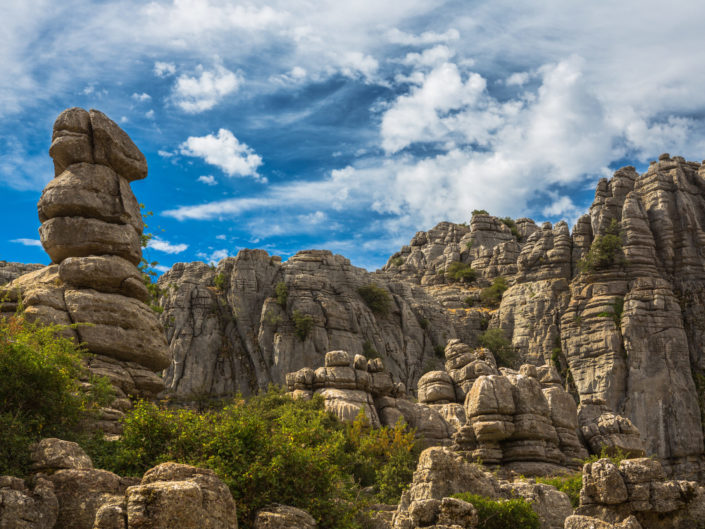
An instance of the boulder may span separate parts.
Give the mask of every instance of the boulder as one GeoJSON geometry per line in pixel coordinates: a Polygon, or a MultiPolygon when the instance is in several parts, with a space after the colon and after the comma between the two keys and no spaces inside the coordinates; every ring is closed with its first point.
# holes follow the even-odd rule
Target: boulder
{"type": "Polygon", "coordinates": [[[316,529],[317,525],[313,517],[305,511],[294,507],[276,504],[267,507],[258,511],[254,523],[254,529],[316,529]]]}

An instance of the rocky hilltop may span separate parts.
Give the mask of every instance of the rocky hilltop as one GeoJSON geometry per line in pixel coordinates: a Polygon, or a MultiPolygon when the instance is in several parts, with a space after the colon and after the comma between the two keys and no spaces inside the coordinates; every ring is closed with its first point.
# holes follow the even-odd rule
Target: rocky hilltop
{"type": "Polygon", "coordinates": [[[454,337],[473,347],[486,327],[504,329],[521,363],[555,366],[565,387],[587,408],[628,418],[641,432],[647,453],[660,456],[669,472],[693,477],[702,473],[703,447],[702,407],[705,394],[705,165],[664,154],[641,176],[631,166],[618,170],[611,179],[600,180],[590,212],[579,219],[571,232],[566,222],[538,226],[530,219],[500,219],[481,211],[474,213],[468,225],[444,222],[427,232],[420,232],[375,274],[351,266],[347,259],[322,251],[304,251],[285,262],[260,250],[245,250],[211,268],[201,263],[177,264],[160,279],[162,319],[174,360],[166,375],[167,389],[187,399],[198,394],[225,395],[236,391],[251,392],[272,382],[283,383],[286,372],[324,366],[325,352],[339,349],[369,357],[380,356],[396,382],[402,382],[413,394],[423,373],[442,366],[444,346],[454,337]],[[375,312],[358,292],[371,283],[385,291],[392,301],[387,313],[375,312]],[[508,287],[496,304],[483,300],[483,291],[500,277],[508,287]],[[473,279],[462,277],[463,268],[472,270],[473,279]]]}

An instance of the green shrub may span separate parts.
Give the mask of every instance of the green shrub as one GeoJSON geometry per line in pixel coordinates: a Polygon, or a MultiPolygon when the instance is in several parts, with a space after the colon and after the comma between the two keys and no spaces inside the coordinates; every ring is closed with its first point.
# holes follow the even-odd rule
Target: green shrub
{"type": "Polygon", "coordinates": [[[275,294],[277,302],[284,309],[286,306],[288,295],[288,288],[285,282],[281,281],[282,282],[278,282],[275,288],[275,294]]]}
{"type": "Polygon", "coordinates": [[[582,472],[577,472],[570,475],[550,477],[535,477],[536,482],[550,485],[563,492],[569,496],[572,505],[574,509],[579,506],[580,496],[580,491],[582,487],[582,472]]]}
{"type": "Polygon", "coordinates": [[[372,344],[368,339],[363,344],[363,349],[362,353],[367,359],[371,359],[378,358],[380,355],[374,348],[372,344]]]}
{"type": "Polygon", "coordinates": [[[517,354],[509,339],[508,339],[504,330],[499,328],[485,330],[479,337],[479,341],[480,345],[490,350],[494,356],[498,366],[514,368],[517,364],[518,358],[517,354]]]}
{"type": "Polygon", "coordinates": [[[292,317],[295,329],[295,333],[301,341],[305,341],[313,327],[314,321],[312,315],[304,314],[297,310],[294,310],[292,317]]]}
{"type": "Polygon", "coordinates": [[[457,261],[454,261],[449,264],[445,271],[446,277],[453,281],[473,282],[476,277],[476,271],[468,264],[457,261]]]}
{"type": "Polygon", "coordinates": [[[391,259],[390,262],[391,265],[396,267],[401,266],[404,262],[404,258],[400,256],[398,256],[391,259]]]}
{"type": "Polygon", "coordinates": [[[521,241],[521,236],[519,232],[515,222],[512,218],[508,217],[504,217],[499,220],[508,227],[509,227],[512,234],[517,241],[521,241]]]}
{"type": "Polygon", "coordinates": [[[541,529],[540,520],[528,501],[523,498],[518,498],[496,501],[479,495],[467,493],[459,493],[452,496],[473,504],[478,514],[478,529],[541,529]]]}
{"type": "Polygon", "coordinates": [[[363,415],[352,424],[346,425],[324,409],[323,400],[319,395],[309,401],[293,400],[281,388],[270,387],[269,391],[245,401],[238,397],[233,403],[220,409],[201,412],[160,408],[154,403],[140,402],[126,415],[122,436],[100,462],[105,467],[122,475],[138,476],[159,462],[173,461],[210,468],[228,485],[236,501],[239,527],[251,529],[255,512],[269,503],[278,502],[304,509],[312,514],[322,529],[347,529],[355,527],[354,514],[363,507],[359,500],[361,487],[372,486],[376,492],[375,501],[397,502],[416,465],[419,451],[412,431],[407,432],[402,422],[393,428],[372,429],[363,415]]]}
{"type": "Polygon", "coordinates": [[[471,239],[471,240],[467,242],[465,246],[467,250],[471,250],[473,246],[474,242],[475,241],[471,239]]]}
{"type": "Polygon", "coordinates": [[[225,276],[223,273],[219,273],[214,276],[214,280],[213,281],[214,285],[218,290],[223,291],[225,290],[225,276]]]}
{"type": "Polygon", "coordinates": [[[267,310],[264,315],[263,319],[265,323],[272,327],[277,327],[281,321],[281,315],[277,314],[272,310],[267,310]]]}
{"type": "Polygon", "coordinates": [[[0,430],[2,438],[0,445],[0,474],[24,475],[28,471],[29,457],[29,444],[45,437],[58,437],[71,440],[77,440],[86,434],[83,430],[83,424],[97,408],[111,400],[110,387],[103,379],[91,378],[92,388],[86,389],[79,383],[79,377],[88,376],[82,363],[82,353],[71,340],[61,336],[62,327],[58,326],[46,326],[28,322],[21,314],[7,319],[0,319],[0,430]]]}
{"type": "Polygon", "coordinates": [[[601,317],[605,317],[612,318],[617,329],[621,329],[621,317],[623,312],[624,306],[624,297],[616,297],[610,305],[613,311],[605,311],[601,312],[596,316],[601,317]]]}
{"type": "Polygon", "coordinates": [[[501,300],[504,292],[508,289],[508,285],[504,277],[500,276],[494,278],[492,285],[483,289],[480,294],[480,298],[483,305],[492,306],[498,306],[501,300]]]}
{"type": "Polygon", "coordinates": [[[624,265],[626,262],[622,249],[622,244],[619,223],[613,218],[610,224],[606,229],[605,233],[596,237],[584,258],[579,261],[578,265],[580,270],[584,272],[590,272],[602,269],[608,268],[614,265],[624,265]]]}
{"type": "Polygon", "coordinates": [[[426,318],[420,318],[422,319],[418,320],[420,326],[422,330],[427,330],[430,325],[430,321],[426,318]]]}
{"type": "Polygon", "coordinates": [[[373,313],[381,315],[385,315],[389,313],[391,307],[392,301],[390,294],[385,289],[378,286],[374,283],[371,283],[356,290],[363,300],[373,313]]]}
{"type": "Polygon", "coordinates": [[[488,211],[487,211],[483,209],[474,209],[471,214],[473,216],[481,214],[485,215],[489,215],[488,211]]]}
{"type": "Polygon", "coordinates": [[[445,358],[445,346],[443,345],[437,345],[435,346],[434,347],[434,355],[438,358],[445,358]]]}
{"type": "Polygon", "coordinates": [[[475,300],[473,297],[469,296],[467,297],[465,297],[463,301],[468,307],[473,307],[475,304],[475,300]]]}

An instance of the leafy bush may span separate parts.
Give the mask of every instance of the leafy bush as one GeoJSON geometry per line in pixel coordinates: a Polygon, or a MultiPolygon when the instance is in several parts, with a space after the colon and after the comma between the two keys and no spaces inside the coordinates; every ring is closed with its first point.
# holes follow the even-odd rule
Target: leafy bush
{"type": "Polygon", "coordinates": [[[388,292],[374,283],[367,284],[369,285],[360,287],[357,291],[360,296],[373,313],[384,315],[388,314],[391,308],[392,300],[388,292]]]}
{"type": "Polygon", "coordinates": [[[478,514],[478,529],[541,529],[540,520],[528,501],[522,498],[496,501],[479,495],[467,493],[459,493],[452,496],[473,504],[478,514]]]}
{"type": "Polygon", "coordinates": [[[363,344],[363,349],[362,354],[368,359],[372,359],[377,358],[380,356],[369,340],[366,340],[363,344]]]}
{"type": "Polygon", "coordinates": [[[616,297],[610,305],[613,311],[605,311],[601,312],[596,316],[601,317],[608,317],[613,319],[616,328],[619,329],[621,328],[621,317],[623,312],[624,306],[624,297],[616,297]]]}
{"type": "Polygon", "coordinates": [[[288,295],[288,288],[285,282],[281,281],[282,282],[278,282],[275,288],[275,294],[277,302],[281,307],[285,308],[286,306],[288,295]]]}
{"type": "Polygon", "coordinates": [[[580,491],[582,487],[582,472],[577,472],[569,475],[550,477],[535,477],[536,482],[550,485],[565,493],[569,496],[571,503],[574,509],[579,506],[580,495],[580,491]]]}
{"type": "Polygon", "coordinates": [[[454,261],[448,265],[445,271],[446,277],[453,281],[458,281],[471,282],[475,280],[476,276],[476,271],[468,264],[457,261],[454,261]]]}
{"type": "Polygon", "coordinates": [[[312,315],[304,314],[297,310],[294,310],[292,317],[294,324],[295,329],[295,333],[301,341],[305,341],[313,327],[314,321],[312,315]]]}
{"type": "Polygon", "coordinates": [[[481,214],[485,215],[489,215],[488,211],[487,211],[483,209],[474,209],[471,214],[473,216],[481,214]]]}
{"type": "Polygon", "coordinates": [[[499,220],[508,227],[509,227],[512,234],[517,241],[521,241],[521,236],[519,232],[515,222],[512,218],[508,217],[504,217],[499,220]]]}
{"type": "Polygon", "coordinates": [[[111,398],[109,386],[103,379],[92,379],[93,384],[90,389],[84,389],[78,378],[87,374],[82,363],[82,353],[71,340],[61,336],[62,327],[56,326],[45,326],[29,322],[20,315],[0,320],[0,430],[2,437],[0,444],[0,474],[24,475],[28,471],[29,457],[29,444],[45,437],[58,437],[77,441],[83,434],[83,420],[100,405],[108,402],[111,398]]]}
{"type": "Polygon", "coordinates": [[[596,237],[584,258],[579,261],[578,265],[581,271],[586,272],[590,272],[602,269],[608,268],[614,265],[623,265],[627,262],[622,251],[622,244],[619,223],[613,218],[611,222],[606,229],[604,234],[596,237]]]}
{"type": "Polygon", "coordinates": [[[360,487],[373,486],[377,492],[376,501],[397,502],[415,467],[419,452],[413,431],[407,433],[402,422],[393,428],[372,429],[364,415],[348,426],[324,409],[323,400],[319,395],[309,401],[293,400],[279,388],[271,387],[268,392],[244,401],[240,398],[222,409],[202,412],[161,408],[152,403],[140,402],[125,416],[123,436],[103,453],[102,465],[120,474],[138,476],[159,462],[173,461],[210,468],[228,485],[236,502],[240,528],[251,528],[255,511],[270,503],[279,502],[304,509],[312,514],[321,528],[353,528],[355,511],[364,508],[359,499],[360,487]]]}
{"type": "Polygon", "coordinates": [[[220,273],[215,275],[213,282],[214,282],[214,285],[218,290],[223,291],[225,290],[225,275],[222,273],[220,273]]]}
{"type": "Polygon", "coordinates": [[[401,266],[404,262],[404,258],[400,256],[398,256],[391,259],[390,262],[391,265],[396,267],[401,266]]]}
{"type": "Polygon", "coordinates": [[[484,305],[495,306],[499,305],[504,292],[508,289],[508,285],[504,277],[500,276],[494,278],[492,285],[489,287],[482,289],[480,296],[481,301],[484,305]]]}
{"type": "Polygon", "coordinates": [[[498,366],[514,368],[518,360],[517,354],[509,339],[508,339],[504,330],[499,328],[485,330],[479,337],[479,341],[480,345],[490,350],[493,354],[498,366]]]}
{"type": "Polygon", "coordinates": [[[445,358],[445,346],[443,345],[437,345],[435,346],[434,347],[434,355],[439,358],[445,358]]]}

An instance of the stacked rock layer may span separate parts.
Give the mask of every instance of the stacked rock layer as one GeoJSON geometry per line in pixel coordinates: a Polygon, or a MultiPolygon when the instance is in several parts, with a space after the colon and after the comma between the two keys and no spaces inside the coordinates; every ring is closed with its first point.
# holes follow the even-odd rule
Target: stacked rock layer
{"type": "MultiPolygon", "coordinates": [[[[167,367],[171,360],[163,329],[156,315],[147,304],[149,294],[137,266],[141,259],[142,218],[139,205],[130,187],[130,182],[147,177],[147,166],[144,156],[120,127],[99,111],[73,108],[63,112],[55,121],[50,154],[54,160],[55,178],[45,187],[38,204],[41,243],[53,261],[51,265],[19,277],[3,288],[5,302],[0,309],[5,313],[14,311],[20,301],[27,316],[43,322],[62,325],[66,334],[94,354],[88,361],[90,369],[96,374],[108,377],[118,393],[117,408],[129,406],[124,396],[154,396],[164,388],[163,380],[154,373],[167,367]]],[[[105,417],[110,423],[111,412],[105,417]]]]}

